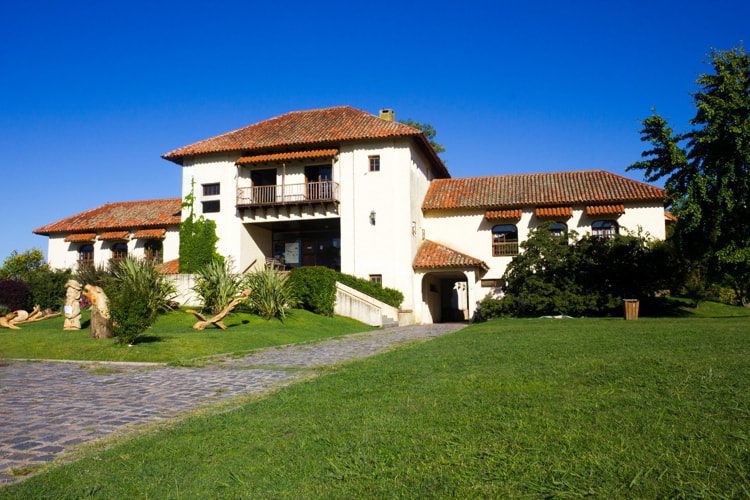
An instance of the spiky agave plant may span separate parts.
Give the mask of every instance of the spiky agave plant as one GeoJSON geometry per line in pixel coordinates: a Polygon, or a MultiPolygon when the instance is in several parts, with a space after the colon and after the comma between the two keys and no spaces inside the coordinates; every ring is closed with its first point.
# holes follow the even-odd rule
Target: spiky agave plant
{"type": "Polygon", "coordinates": [[[262,317],[266,319],[279,318],[283,320],[286,316],[288,310],[295,305],[296,301],[293,290],[289,282],[287,273],[270,268],[266,268],[249,274],[247,278],[247,283],[251,291],[249,302],[253,310],[262,317]]]}
{"type": "Polygon", "coordinates": [[[226,261],[214,260],[206,266],[202,268],[196,273],[195,284],[192,288],[201,299],[203,306],[203,310],[214,313],[222,310],[234,298],[235,298],[244,286],[244,279],[242,275],[233,272],[231,266],[231,260],[227,259],[226,261]]]}

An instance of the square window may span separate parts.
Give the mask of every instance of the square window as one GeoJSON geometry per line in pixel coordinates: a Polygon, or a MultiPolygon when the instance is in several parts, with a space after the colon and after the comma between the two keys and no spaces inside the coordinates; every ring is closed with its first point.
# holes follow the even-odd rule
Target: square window
{"type": "Polygon", "coordinates": [[[220,194],[220,183],[212,183],[208,184],[203,184],[202,186],[203,192],[203,196],[215,196],[220,194]]]}
{"type": "Polygon", "coordinates": [[[373,172],[380,171],[380,158],[379,154],[374,156],[369,156],[369,171],[373,172]]]}
{"type": "Polygon", "coordinates": [[[216,213],[220,211],[220,200],[213,200],[211,201],[202,201],[202,213],[216,213]]]}
{"type": "Polygon", "coordinates": [[[382,275],[380,274],[373,274],[369,275],[369,280],[374,283],[381,284],[382,286],[382,275]]]}

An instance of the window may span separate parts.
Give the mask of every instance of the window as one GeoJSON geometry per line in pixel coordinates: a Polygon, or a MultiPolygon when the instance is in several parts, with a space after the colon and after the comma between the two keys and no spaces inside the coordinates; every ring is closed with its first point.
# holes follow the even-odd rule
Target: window
{"type": "Polygon", "coordinates": [[[145,242],[144,247],[144,256],[146,260],[154,261],[156,263],[162,263],[162,254],[163,246],[162,241],[154,239],[150,239],[145,242]]]}
{"type": "Polygon", "coordinates": [[[498,288],[502,286],[502,280],[500,279],[481,279],[480,282],[481,287],[490,288],[498,288]]]}
{"type": "Polygon", "coordinates": [[[612,220],[597,220],[592,223],[592,234],[597,237],[606,238],[612,238],[618,234],[618,225],[616,221],[612,220]]]}
{"type": "Polygon", "coordinates": [[[567,233],[567,224],[560,222],[556,222],[549,225],[549,230],[553,237],[565,237],[567,233]]]}
{"type": "Polygon", "coordinates": [[[512,256],[518,254],[518,231],[516,225],[497,225],[492,228],[492,242],[493,256],[512,256]]]}
{"type": "Polygon", "coordinates": [[[78,250],[78,259],[79,265],[84,264],[89,264],[89,265],[93,264],[94,258],[94,246],[91,244],[86,244],[80,246],[78,250]]]}
{"type": "Polygon", "coordinates": [[[382,275],[380,274],[372,274],[370,275],[369,276],[369,280],[374,283],[382,285],[382,275]]]}
{"type": "Polygon", "coordinates": [[[114,244],[111,249],[112,253],[112,260],[122,260],[127,258],[128,252],[128,248],[127,243],[120,242],[114,244]]]}
{"type": "Polygon", "coordinates": [[[369,171],[374,172],[380,171],[380,158],[379,154],[374,156],[369,156],[369,171]]]}
{"type": "Polygon", "coordinates": [[[213,200],[211,201],[202,201],[202,213],[216,213],[220,211],[220,200],[213,200]]]}
{"type": "Polygon", "coordinates": [[[203,196],[215,196],[220,194],[220,183],[212,183],[208,184],[202,184],[203,192],[203,196]]]}

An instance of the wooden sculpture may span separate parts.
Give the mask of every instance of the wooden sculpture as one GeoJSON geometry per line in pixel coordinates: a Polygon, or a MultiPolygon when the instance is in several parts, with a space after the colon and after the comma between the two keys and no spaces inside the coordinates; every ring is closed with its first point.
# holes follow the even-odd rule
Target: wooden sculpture
{"type": "Polygon", "coordinates": [[[85,285],[83,295],[88,298],[91,303],[91,336],[94,338],[109,338],[113,337],[112,324],[109,308],[108,299],[101,287],[90,285],[85,285]]]}
{"type": "Polygon", "coordinates": [[[64,330],[81,330],[81,317],[80,302],[82,286],[78,281],[71,279],[66,282],[66,293],[64,309],[65,320],[63,325],[64,330]]]}
{"type": "Polygon", "coordinates": [[[187,313],[192,314],[199,320],[193,325],[193,329],[200,330],[204,330],[208,325],[213,325],[223,330],[227,330],[227,326],[223,323],[223,319],[237,307],[237,306],[248,298],[251,290],[247,289],[243,291],[228,304],[224,309],[214,316],[208,319],[203,315],[197,311],[191,309],[186,311],[187,313]]]}

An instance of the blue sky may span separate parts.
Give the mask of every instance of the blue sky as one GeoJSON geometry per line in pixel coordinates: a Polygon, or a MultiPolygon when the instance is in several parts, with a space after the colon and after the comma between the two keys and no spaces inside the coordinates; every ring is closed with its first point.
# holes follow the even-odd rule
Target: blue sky
{"type": "Polygon", "coordinates": [[[288,111],[345,104],[375,113],[381,107],[394,107],[398,116],[432,123],[447,151],[443,156],[454,176],[600,168],[620,173],[640,155],[639,123],[654,107],[680,130],[693,113],[691,96],[697,74],[706,71],[705,56],[711,47],[729,48],[749,39],[750,1],[616,2],[298,2],[9,2],[0,2],[0,166],[2,174],[0,259],[12,250],[46,246],[46,238],[30,234],[33,228],[109,201],[179,196],[179,167],[159,157],[170,149],[288,111]]]}

